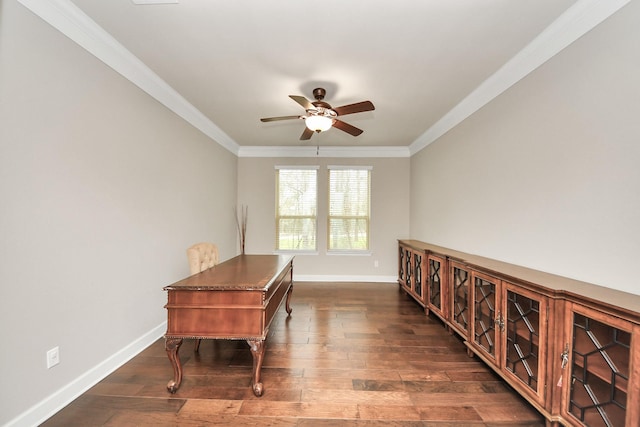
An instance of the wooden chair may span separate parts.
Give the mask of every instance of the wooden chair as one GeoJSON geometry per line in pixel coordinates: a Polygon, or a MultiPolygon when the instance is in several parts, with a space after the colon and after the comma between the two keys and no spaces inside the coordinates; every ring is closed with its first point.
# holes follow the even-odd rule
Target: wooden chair
{"type": "MultiPolygon", "coordinates": [[[[199,273],[216,265],[219,261],[218,249],[216,245],[208,242],[201,242],[203,243],[198,243],[192,246],[187,249],[187,256],[191,275],[199,273]]],[[[196,339],[194,349],[198,353],[201,339],[196,339]]]]}

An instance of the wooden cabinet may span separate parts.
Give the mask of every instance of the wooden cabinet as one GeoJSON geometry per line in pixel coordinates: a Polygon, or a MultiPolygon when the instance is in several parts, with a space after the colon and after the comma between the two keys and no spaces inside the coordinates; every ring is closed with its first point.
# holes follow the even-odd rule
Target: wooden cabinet
{"type": "Polygon", "coordinates": [[[500,281],[493,277],[474,271],[471,275],[473,286],[471,294],[471,311],[473,320],[471,324],[471,340],[472,348],[484,358],[490,361],[497,366],[498,362],[497,356],[499,352],[498,346],[500,345],[496,331],[499,322],[498,311],[499,297],[498,290],[500,281]]]}
{"type": "Polygon", "coordinates": [[[445,297],[449,294],[445,288],[446,284],[446,258],[441,257],[431,254],[427,254],[427,279],[428,286],[427,311],[431,310],[439,317],[444,320],[447,312],[446,300],[445,297]]]}
{"type": "Polygon", "coordinates": [[[424,283],[424,276],[425,278],[424,270],[424,254],[418,251],[414,251],[412,255],[413,255],[412,265],[413,269],[412,282],[412,289],[415,295],[418,299],[424,306],[426,298],[426,291],[424,283]]]}
{"type": "Polygon", "coordinates": [[[471,300],[472,310],[471,343],[471,348],[485,359],[498,366],[498,356],[500,349],[499,334],[496,330],[500,322],[504,323],[502,317],[502,313],[498,312],[499,302],[499,280],[488,275],[473,271],[472,274],[472,280],[473,286],[471,300]]]}
{"type": "Polygon", "coordinates": [[[465,338],[469,336],[471,311],[469,303],[470,299],[471,273],[469,267],[460,262],[449,260],[449,284],[447,292],[449,295],[449,301],[450,325],[453,330],[465,338]]]}
{"type": "Polygon", "coordinates": [[[562,401],[562,417],[573,425],[604,426],[640,426],[640,411],[638,407],[640,400],[640,342],[640,331],[639,326],[617,317],[608,315],[576,303],[568,303],[567,307],[564,336],[568,337],[563,355],[565,362],[562,377],[568,380],[561,383],[563,392],[562,401]]]}
{"type": "Polygon", "coordinates": [[[504,315],[504,325],[500,319],[502,336],[501,366],[505,375],[513,379],[512,384],[518,384],[521,392],[525,393],[543,407],[545,403],[547,378],[546,364],[548,351],[548,345],[550,341],[547,322],[552,301],[544,295],[529,291],[517,285],[503,281],[502,302],[502,307],[504,315]]]}
{"type": "Polygon", "coordinates": [[[400,244],[398,248],[398,281],[399,285],[403,288],[407,288],[407,276],[406,253],[407,249],[405,245],[400,244]]]}
{"type": "Polygon", "coordinates": [[[473,321],[471,327],[471,340],[466,342],[473,352],[495,368],[515,388],[542,408],[545,402],[545,368],[547,349],[547,319],[549,311],[549,299],[545,296],[528,290],[523,287],[477,271],[472,271],[473,291],[471,295],[473,321]]]}
{"type": "Polygon", "coordinates": [[[407,244],[401,244],[399,247],[399,277],[398,282],[402,289],[414,298],[424,307],[426,307],[426,288],[424,279],[426,276],[426,252],[419,247],[415,247],[407,244]]]}
{"type": "Polygon", "coordinates": [[[548,425],[623,427],[640,427],[640,296],[569,279],[413,240],[400,240],[399,245],[399,282],[402,288],[425,308],[425,313],[435,313],[451,331],[463,339],[470,355],[480,358],[538,410],[547,420],[548,425]]]}

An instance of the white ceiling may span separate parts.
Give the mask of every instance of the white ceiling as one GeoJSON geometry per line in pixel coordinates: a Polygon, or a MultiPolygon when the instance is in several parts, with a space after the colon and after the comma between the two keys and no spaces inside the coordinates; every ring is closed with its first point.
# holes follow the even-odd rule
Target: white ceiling
{"type": "MultiPolygon", "coordinates": [[[[509,60],[534,56],[520,52],[529,45],[560,38],[569,16],[585,15],[574,11],[578,6],[599,3],[593,0],[334,0],[313,1],[293,0],[181,0],[176,4],[136,5],[130,0],[55,0],[78,7],[158,76],[201,113],[227,147],[308,146],[409,147],[428,143],[427,138],[435,138],[520,78],[515,66],[503,67],[509,60]],[[306,142],[298,140],[305,124],[299,120],[262,123],[260,117],[296,115],[305,111],[287,95],[302,95],[313,101],[312,89],[319,86],[327,89],[326,101],[335,107],[364,100],[372,100],[376,111],[340,116],[343,120],[365,131],[357,138],[332,128],[306,142]],[[469,95],[478,98],[471,103],[469,95]]],[[[524,74],[548,58],[540,58],[524,74]]],[[[557,43],[556,51],[564,47],[566,41],[557,43]]]]}

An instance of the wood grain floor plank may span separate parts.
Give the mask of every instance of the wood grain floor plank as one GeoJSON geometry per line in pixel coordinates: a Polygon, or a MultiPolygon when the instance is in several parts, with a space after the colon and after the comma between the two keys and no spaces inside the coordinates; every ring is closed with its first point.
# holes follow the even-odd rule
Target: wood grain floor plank
{"type": "Polygon", "coordinates": [[[498,400],[499,401],[486,405],[480,405],[475,408],[478,413],[485,422],[490,423],[511,423],[515,424],[523,422],[530,422],[537,414],[533,408],[528,406],[520,405],[516,402],[507,402],[498,400]]]}
{"type": "Polygon", "coordinates": [[[378,379],[383,380],[387,379],[391,380],[400,378],[400,377],[397,371],[380,370],[366,370],[362,369],[358,370],[348,369],[326,369],[306,368],[304,372],[304,378],[317,378],[319,377],[324,378],[328,377],[335,378],[346,378],[350,379],[355,378],[359,378],[378,379]]]}
{"type": "Polygon", "coordinates": [[[302,402],[325,402],[329,405],[333,405],[337,403],[357,404],[362,403],[386,405],[413,405],[411,397],[408,393],[401,391],[371,391],[349,390],[333,390],[330,394],[323,390],[311,390],[303,390],[302,397],[302,402]]]}
{"type": "Polygon", "coordinates": [[[358,407],[360,420],[376,420],[399,421],[417,421],[422,420],[418,411],[413,405],[404,406],[396,405],[382,405],[360,404],[358,407]]]}
{"type": "Polygon", "coordinates": [[[245,401],[240,410],[240,415],[293,417],[312,418],[358,419],[358,409],[357,404],[338,402],[334,402],[329,405],[324,403],[312,402],[275,402],[271,403],[262,401],[245,401]]]}
{"type": "Polygon", "coordinates": [[[400,370],[399,369],[398,374],[403,381],[414,381],[418,382],[423,381],[451,381],[445,370],[441,370],[431,369],[425,370],[416,370],[408,371],[404,368],[400,370]]]}
{"type": "Polygon", "coordinates": [[[417,393],[409,393],[414,405],[419,406],[427,404],[431,407],[449,407],[454,408],[464,406],[474,407],[487,406],[495,406],[497,401],[503,404],[517,404],[521,402],[521,398],[512,392],[498,393],[457,393],[455,392],[449,393],[415,392],[417,393]]]}
{"type": "Polygon", "coordinates": [[[458,422],[483,421],[482,419],[473,406],[420,406],[416,408],[420,415],[420,419],[431,421],[441,421],[450,422],[454,421],[458,422]]]}
{"type": "Polygon", "coordinates": [[[252,356],[245,341],[203,340],[199,352],[195,354],[192,340],[185,340],[180,352],[184,370],[184,380],[179,390],[173,395],[166,392],[166,385],[173,373],[161,338],[44,423],[43,426],[180,426],[389,427],[542,427],[545,423],[540,415],[479,360],[468,356],[464,344],[445,329],[439,320],[425,315],[422,308],[391,284],[342,283],[295,283],[292,301],[293,314],[289,317],[282,306],[275,317],[268,336],[262,372],[264,395],[259,398],[250,391],[252,356]]]}
{"type": "Polygon", "coordinates": [[[237,415],[242,405],[242,401],[237,400],[213,399],[189,399],[182,407],[179,412],[180,417],[188,416],[192,417],[201,416],[208,416],[208,417],[224,415],[237,415]]]}

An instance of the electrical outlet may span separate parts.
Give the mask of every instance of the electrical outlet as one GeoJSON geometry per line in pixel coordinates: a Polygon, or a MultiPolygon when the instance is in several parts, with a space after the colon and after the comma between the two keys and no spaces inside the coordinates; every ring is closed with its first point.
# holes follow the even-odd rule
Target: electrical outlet
{"type": "Polygon", "coordinates": [[[48,351],[47,352],[46,356],[47,364],[47,369],[49,369],[56,365],[60,363],[59,347],[56,346],[48,351]]]}
{"type": "Polygon", "coordinates": [[[374,263],[374,267],[377,268],[379,267],[379,263],[378,260],[375,260],[374,263]]]}

